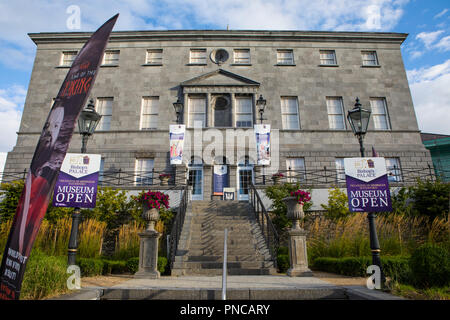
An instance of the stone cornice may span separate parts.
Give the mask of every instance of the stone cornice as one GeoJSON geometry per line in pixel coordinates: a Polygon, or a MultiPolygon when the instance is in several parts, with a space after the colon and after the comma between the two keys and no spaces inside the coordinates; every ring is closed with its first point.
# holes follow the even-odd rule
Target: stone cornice
{"type": "MultiPolygon", "coordinates": [[[[375,32],[344,32],[322,31],[275,31],[253,30],[168,30],[164,31],[158,30],[152,30],[150,31],[116,31],[111,33],[110,42],[133,41],[197,41],[201,40],[206,41],[272,41],[326,42],[356,42],[379,43],[394,43],[401,44],[407,38],[408,34],[404,33],[375,32]]],[[[86,42],[93,32],[63,32],[59,33],[49,32],[43,32],[41,33],[28,33],[29,37],[37,44],[46,43],[61,43],[86,42]]]]}

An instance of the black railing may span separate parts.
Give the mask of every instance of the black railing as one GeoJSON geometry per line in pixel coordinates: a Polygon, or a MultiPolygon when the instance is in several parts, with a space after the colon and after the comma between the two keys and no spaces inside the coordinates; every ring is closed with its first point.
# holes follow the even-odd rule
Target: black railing
{"type": "Polygon", "coordinates": [[[169,264],[170,268],[172,270],[179,241],[183,226],[187,207],[189,202],[189,195],[190,193],[188,184],[186,185],[183,190],[178,208],[177,214],[172,225],[172,226],[169,238],[169,264]]]}
{"type": "MultiPolygon", "coordinates": [[[[329,185],[345,186],[346,182],[344,169],[330,169],[326,167],[316,169],[298,169],[294,170],[290,169],[286,170],[279,170],[277,175],[265,174],[262,172],[256,172],[254,181],[256,186],[265,185],[272,185],[279,182],[284,183],[300,183],[303,185],[311,186],[318,185],[329,185]]],[[[446,175],[450,175],[450,170],[441,170],[439,175],[436,174],[432,167],[429,165],[425,167],[405,168],[396,166],[387,168],[389,183],[394,186],[410,185],[416,183],[417,179],[424,180],[430,180],[434,181],[438,178],[445,180],[446,175]]]]}
{"type": "Polygon", "coordinates": [[[254,210],[255,215],[256,219],[260,226],[262,234],[265,240],[271,256],[274,263],[275,268],[277,268],[277,253],[279,246],[279,237],[277,232],[275,228],[255,187],[253,183],[249,183],[249,200],[254,210]]]}
{"type": "MultiPolygon", "coordinates": [[[[187,169],[176,170],[172,169],[161,171],[152,170],[150,171],[133,171],[112,168],[99,173],[99,186],[135,188],[166,185],[169,186],[182,186],[187,184],[187,169]],[[161,175],[169,175],[167,182],[162,181],[164,179],[161,175]]],[[[25,180],[26,176],[27,170],[17,172],[0,172],[1,182],[9,182],[17,180],[25,180]]]]}

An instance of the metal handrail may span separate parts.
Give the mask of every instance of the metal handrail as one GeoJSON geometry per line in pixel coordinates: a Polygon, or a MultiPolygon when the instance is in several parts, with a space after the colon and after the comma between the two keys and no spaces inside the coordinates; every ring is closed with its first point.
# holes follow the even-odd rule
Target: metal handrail
{"type": "Polygon", "coordinates": [[[227,244],[228,234],[228,230],[226,227],[224,230],[224,256],[223,263],[222,282],[222,300],[226,300],[227,280],[227,244]]]}
{"type": "Polygon", "coordinates": [[[189,201],[189,187],[190,186],[186,185],[183,190],[182,197],[179,205],[177,214],[174,220],[170,234],[169,245],[170,250],[169,251],[169,261],[170,269],[172,269],[175,258],[176,253],[185,218],[186,211],[189,201]]]}
{"type": "Polygon", "coordinates": [[[260,226],[262,234],[265,240],[271,256],[274,263],[275,268],[277,268],[277,253],[279,246],[279,236],[274,225],[273,224],[271,219],[267,212],[258,192],[254,184],[250,182],[249,185],[249,200],[253,208],[254,213],[257,221],[260,226]]]}

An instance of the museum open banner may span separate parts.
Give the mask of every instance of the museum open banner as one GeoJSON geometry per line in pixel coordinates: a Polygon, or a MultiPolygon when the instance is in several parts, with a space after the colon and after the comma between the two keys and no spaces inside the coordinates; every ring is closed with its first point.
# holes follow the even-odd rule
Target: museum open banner
{"type": "Polygon", "coordinates": [[[74,131],[76,122],[88,97],[94,83],[111,32],[117,20],[119,13],[102,25],[90,38],[79,52],[65,78],[48,116],[35,150],[9,234],[0,269],[0,299],[9,300],[19,299],[21,287],[27,261],[34,241],[50,201],[52,192],[74,131]]]}

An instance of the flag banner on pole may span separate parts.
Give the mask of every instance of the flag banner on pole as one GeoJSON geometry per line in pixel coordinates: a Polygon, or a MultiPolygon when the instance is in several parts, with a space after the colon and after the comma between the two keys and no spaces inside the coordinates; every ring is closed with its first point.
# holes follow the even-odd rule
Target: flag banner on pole
{"type": "Polygon", "coordinates": [[[85,154],[67,153],[61,167],[59,175],[54,189],[53,204],[54,207],[67,207],[90,208],[95,208],[96,202],[97,189],[100,166],[101,158],[101,154],[85,154]]]}
{"type": "Polygon", "coordinates": [[[214,176],[213,178],[214,182],[213,195],[223,195],[223,192],[224,188],[228,187],[228,169],[227,165],[214,165],[214,176]]]}
{"type": "Polygon", "coordinates": [[[384,158],[380,157],[372,158],[345,158],[344,161],[349,208],[351,212],[388,212],[392,211],[392,205],[386,167],[384,158]]]}
{"type": "Polygon", "coordinates": [[[182,164],[183,150],[184,141],[185,135],[185,125],[169,125],[169,133],[170,155],[170,164],[182,164]]]}
{"type": "Polygon", "coordinates": [[[0,269],[0,299],[5,299],[15,300],[19,299],[21,287],[26,265],[33,244],[50,201],[53,190],[75,128],[76,121],[85,104],[95,80],[112,29],[118,17],[118,13],[102,25],[90,38],[85,44],[76,57],[63,82],[45,123],[31,162],[26,178],[24,186],[8,237],[0,269]]]}
{"type": "Polygon", "coordinates": [[[254,127],[256,141],[257,161],[257,165],[270,165],[270,125],[266,124],[255,124],[254,127]]]}

